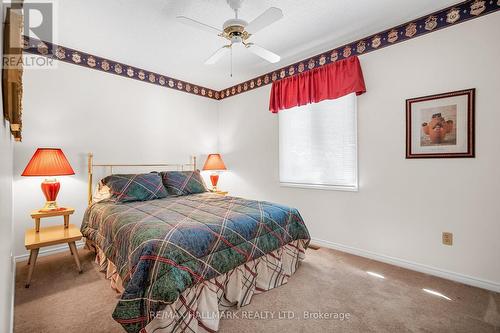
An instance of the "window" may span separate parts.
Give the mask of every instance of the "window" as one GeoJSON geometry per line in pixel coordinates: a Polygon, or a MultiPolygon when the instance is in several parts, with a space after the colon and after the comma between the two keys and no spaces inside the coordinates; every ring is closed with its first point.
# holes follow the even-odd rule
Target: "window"
{"type": "Polygon", "coordinates": [[[329,189],[352,190],[357,190],[358,185],[357,174],[357,116],[356,93],[351,94],[334,100],[327,100],[317,103],[293,108],[279,112],[279,147],[280,183],[285,186],[306,187],[329,189]]]}

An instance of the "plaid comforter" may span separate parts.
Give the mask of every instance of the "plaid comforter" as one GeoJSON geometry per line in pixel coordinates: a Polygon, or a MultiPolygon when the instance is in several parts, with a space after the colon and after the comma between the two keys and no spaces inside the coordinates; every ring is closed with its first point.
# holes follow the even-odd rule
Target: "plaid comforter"
{"type": "Polygon", "coordinates": [[[139,332],[151,319],[150,314],[162,310],[166,304],[174,303],[183,291],[201,281],[208,280],[232,270],[238,266],[267,254],[294,240],[302,239],[309,240],[309,233],[298,211],[292,208],[267,202],[255,201],[209,193],[181,196],[172,196],[162,199],[140,202],[133,202],[118,204],[105,201],[94,204],[87,209],[81,228],[82,234],[97,245],[116,266],[125,289],[112,316],[129,332],[139,332]]]}

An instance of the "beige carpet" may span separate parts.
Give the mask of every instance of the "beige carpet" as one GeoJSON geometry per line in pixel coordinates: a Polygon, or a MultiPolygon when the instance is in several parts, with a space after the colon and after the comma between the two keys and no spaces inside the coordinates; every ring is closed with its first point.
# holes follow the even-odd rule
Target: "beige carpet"
{"type": "MultiPolygon", "coordinates": [[[[257,332],[463,332],[500,332],[500,294],[494,293],[340,252],[321,248],[317,251],[308,250],[306,259],[288,284],[260,295],[254,296],[250,305],[234,311],[233,316],[240,319],[224,319],[220,326],[220,332],[252,333],[257,332]],[[331,318],[304,319],[305,313],[328,313],[331,318]],[[423,288],[440,292],[451,300],[424,292],[423,288]],[[385,279],[369,275],[367,271],[384,275],[385,279]],[[349,314],[349,319],[340,320],[341,314],[349,314]]],[[[70,253],[39,257],[30,289],[23,288],[27,272],[26,262],[17,264],[15,311],[15,332],[86,332],[123,332],[120,325],[112,320],[111,315],[118,297],[92,260],[92,254],[85,250],[80,250],[84,273],[78,275],[70,253]]]]}

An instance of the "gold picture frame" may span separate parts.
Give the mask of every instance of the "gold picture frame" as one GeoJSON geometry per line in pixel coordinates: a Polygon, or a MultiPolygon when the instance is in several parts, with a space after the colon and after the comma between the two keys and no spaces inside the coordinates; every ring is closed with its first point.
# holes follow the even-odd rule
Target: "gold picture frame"
{"type": "Polygon", "coordinates": [[[4,119],[10,122],[10,130],[13,136],[16,141],[21,141],[22,137],[22,105],[23,87],[22,83],[23,71],[23,62],[22,58],[23,52],[23,38],[22,34],[23,30],[23,16],[21,8],[7,8],[6,17],[3,34],[3,56],[2,79],[3,109],[4,119]]]}

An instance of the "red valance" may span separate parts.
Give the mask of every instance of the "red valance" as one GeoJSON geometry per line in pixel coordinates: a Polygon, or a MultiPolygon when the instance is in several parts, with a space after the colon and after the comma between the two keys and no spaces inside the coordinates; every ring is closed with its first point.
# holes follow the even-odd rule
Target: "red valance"
{"type": "Polygon", "coordinates": [[[271,92],[269,109],[271,112],[276,113],[281,110],[312,103],[316,103],[328,99],[335,99],[349,94],[355,92],[358,96],[366,91],[364,80],[358,56],[354,56],[349,58],[314,69],[297,75],[273,82],[271,92]]]}

